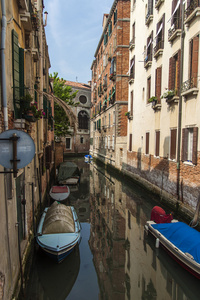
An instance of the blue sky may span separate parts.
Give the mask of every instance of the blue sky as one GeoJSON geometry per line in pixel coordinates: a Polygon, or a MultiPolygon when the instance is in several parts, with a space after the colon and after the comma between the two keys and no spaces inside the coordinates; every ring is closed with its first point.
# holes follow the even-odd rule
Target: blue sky
{"type": "Polygon", "coordinates": [[[58,76],[70,81],[77,81],[83,83],[87,83],[91,78],[91,70],[90,70],[96,49],[103,30],[102,28],[103,14],[105,13],[109,13],[114,0],[44,0],[44,11],[48,11],[47,24],[45,28],[51,64],[50,73],[58,72],[58,76]]]}

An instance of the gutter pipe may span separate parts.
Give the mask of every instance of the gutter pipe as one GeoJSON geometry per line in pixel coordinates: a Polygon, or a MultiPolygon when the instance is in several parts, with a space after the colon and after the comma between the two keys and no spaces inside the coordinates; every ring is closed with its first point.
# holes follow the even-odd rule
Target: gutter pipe
{"type": "Polygon", "coordinates": [[[6,76],[5,57],[5,49],[6,31],[7,22],[6,17],[6,13],[5,0],[1,0],[2,12],[2,23],[1,42],[1,50],[0,48],[1,54],[2,73],[2,94],[3,100],[4,118],[4,130],[7,130],[8,128],[8,117],[7,100],[6,81],[6,76]]]}
{"type": "Polygon", "coordinates": [[[181,89],[183,81],[183,68],[184,50],[184,39],[185,35],[184,26],[184,6],[185,8],[184,2],[185,1],[181,0],[181,14],[182,12],[181,19],[181,55],[180,70],[179,93],[179,103],[178,122],[178,136],[177,155],[177,199],[180,200],[180,160],[181,142],[181,137],[182,119],[182,102],[181,89]]]}

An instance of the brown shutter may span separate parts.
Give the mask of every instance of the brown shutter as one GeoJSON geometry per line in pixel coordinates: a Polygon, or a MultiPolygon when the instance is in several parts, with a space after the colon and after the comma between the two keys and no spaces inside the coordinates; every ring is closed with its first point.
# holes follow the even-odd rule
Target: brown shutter
{"type": "Polygon", "coordinates": [[[181,58],[181,48],[178,52],[178,68],[177,73],[178,71],[177,85],[177,95],[179,95],[180,85],[180,72],[181,58]]]}
{"type": "Polygon", "coordinates": [[[155,87],[156,92],[155,96],[157,97],[158,101],[158,103],[160,103],[161,89],[161,81],[162,71],[162,67],[160,67],[156,69],[156,89],[155,87]]]}
{"type": "Polygon", "coordinates": [[[193,130],[193,149],[192,158],[192,162],[193,164],[197,164],[197,151],[198,135],[198,127],[194,127],[193,130]]]}
{"type": "Polygon", "coordinates": [[[172,129],[171,132],[171,137],[170,152],[170,159],[176,159],[176,143],[177,129],[172,129]]]}
{"type": "Polygon", "coordinates": [[[133,91],[131,91],[131,108],[130,113],[132,117],[133,115],[133,91]]]}
{"type": "Polygon", "coordinates": [[[129,151],[132,151],[132,134],[130,134],[129,137],[129,151]]]}
{"type": "Polygon", "coordinates": [[[155,155],[158,156],[159,156],[160,141],[160,131],[156,131],[156,144],[155,155]]]}
{"type": "Polygon", "coordinates": [[[173,58],[172,56],[169,60],[169,79],[168,86],[169,90],[172,90],[173,89],[172,84],[172,78],[173,64],[173,58]]]}
{"type": "Polygon", "coordinates": [[[146,154],[149,154],[149,132],[147,132],[146,135],[146,154]]]}
{"type": "Polygon", "coordinates": [[[187,128],[183,128],[182,131],[182,153],[181,157],[182,161],[186,161],[188,156],[188,132],[187,128]]]}
{"type": "Polygon", "coordinates": [[[192,76],[194,79],[194,86],[197,87],[197,83],[198,69],[198,60],[199,40],[199,36],[198,36],[194,38],[193,41],[192,58],[192,76]]]}

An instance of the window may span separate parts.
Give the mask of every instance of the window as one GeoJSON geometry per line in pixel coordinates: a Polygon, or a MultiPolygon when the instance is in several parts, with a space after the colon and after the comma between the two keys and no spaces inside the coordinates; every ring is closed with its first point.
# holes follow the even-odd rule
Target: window
{"type": "Polygon", "coordinates": [[[66,138],[66,149],[71,149],[71,138],[66,138]]]}
{"type": "Polygon", "coordinates": [[[86,96],[82,95],[79,97],[79,99],[80,103],[84,104],[88,101],[87,100],[86,96]]]}
{"type": "Polygon", "coordinates": [[[132,151],[132,134],[130,134],[129,137],[129,151],[132,151]]]}
{"type": "Polygon", "coordinates": [[[153,44],[153,32],[152,30],[151,34],[147,39],[146,54],[145,61],[145,65],[147,62],[151,62],[152,60],[153,44]]]}
{"type": "Polygon", "coordinates": [[[111,124],[111,116],[109,112],[109,128],[111,124]]]}
{"type": "Polygon", "coordinates": [[[113,134],[112,139],[112,148],[114,151],[115,146],[114,148],[115,144],[115,136],[113,134]]]}
{"type": "Polygon", "coordinates": [[[149,152],[149,141],[150,133],[148,132],[146,132],[146,145],[145,154],[147,154],[148,156],[149,152]]]}
{"type": "Polygon", "coordinates": [[[156,137],[155,152],[155,156],[158,157],[160,153],[159,154],[160,144],[160,131],[156,131],[156,137]]]}
{"type": "Polygon", "coordinates": [[[157,51],[161,49],[164,49],[164,32],[165,18],[165,14],[163,14],[163,16],[161,20],[157,23],[156,38],[156,46],[154,48],[154,55],[156,55],[157,51]]]}
{"type": "Polygon", "coordinates": [[[84,140],[83,137],[80,137],[80,142],[82,145],[84,140]]]}
{"type": "Polygon", "coordinates": [[[115,110],[113,113],[113,124],[115,124],[115,110]]]}
{"type": "Polygon", "coordinates": [[[130,65],[130,79],[134,79],[135,75],[135,55],[132,60],[131,58],[130,65]]]}
{"type": "Polygon", "coordinates": [[[151,76],[147,78],[147,102],[148,104],[148,99],[151,98],[151,76]]]}
{"type": "Polygon", "coordinates": [[[110,149],[110,136],[108,136],[108,149],[110,149]]]}
{"type": "Polygon", "coordinates": [[[89,119],[87,113],[84,111],[80,111],[78,115],[78,119],[79,129],[88,129],[88,123],[89,119]]]}
{"type": "Polygon", "coordinates": [[[192,128],[183,128],[182,131],[182,161],[186,161],[191,162],[194,164],[197,164],[197,151],[198,133],[198,127],[194,127],[192,128]]]}
{"type": "Polygon", "coordinates": [[[132,26],[132,40],[131,40],[134,45],[135,43],[135,22],[132,26]]]}
{"type": "Polygon", "coordinates": [[[105,148],[107,148],[107,137],[105,135],[105,148]]]}
{"type": "Polygon", "coordinates": [[[170,140],[170,158],[171,160],[175,160],[176,158],[176,141],[177,133],[177,129],[171,129],[170,140]]]}
{"type": "Polygon", "coordinates": [[[177,54],[170,58],[169,63],[169,82],[168,86],[169,90],[174,90],[177,95],[179,92],[179,86],[180,70],[180,66],[181,50],[179,50],[177,54]]]}
{"type": "Polygon", "coordinates": [[[156,69],[156,73],[155,86],[155,96],[157,97],[158,103],[160,103],[161,89],[162,73],[162,67],[160,67],[156,69]]]}

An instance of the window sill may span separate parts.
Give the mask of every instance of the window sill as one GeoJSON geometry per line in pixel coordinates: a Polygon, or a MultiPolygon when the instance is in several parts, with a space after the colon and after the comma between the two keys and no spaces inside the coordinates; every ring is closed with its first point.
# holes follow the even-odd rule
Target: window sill
{"type": "Polygon", "coordinates": [[[158,49],[158,51],[156,51],[155,55],[154,53],[154,58],[156,58],[156,59],[161,55],[163,54],[163,49],[158,49]]]}
{"type": "Polygon", "coordinates": [[[145,69],[149,69],[147,68],[151,67],[152,63],[152,61],[148,61],[144,66],[145,69]]]}

